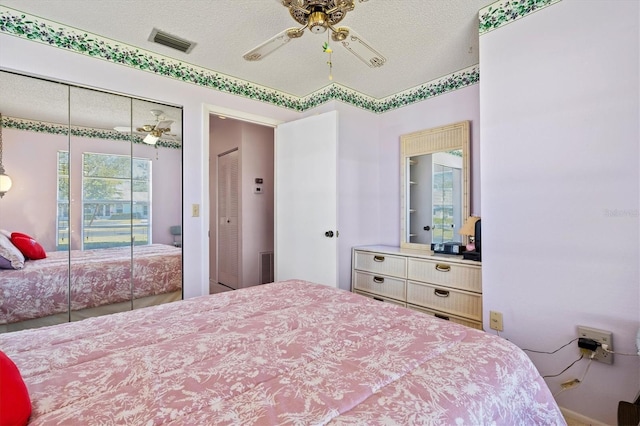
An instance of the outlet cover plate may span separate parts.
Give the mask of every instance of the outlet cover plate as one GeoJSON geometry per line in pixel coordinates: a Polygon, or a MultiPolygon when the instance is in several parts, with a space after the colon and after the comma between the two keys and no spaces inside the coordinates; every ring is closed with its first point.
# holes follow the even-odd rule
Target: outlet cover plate
{"type": "Polygon", "coordinates": [[[490,328],[494,330],[501,331],[503,331],[503,317],[501,312],[494,311],[490,311],[490,328]]]}
{"type": "MultiPolygon", "coordinates": [[[[612,332],[583,326],[578,326],[578,337],[588,338],[600,343],[608,345],[608,350],[613,351],[612,332]]],[[[600,347],[598,347],[595,352],[594,360],[608,364],[613,364],[613,354],[606,352],[600,347]]],[[[591,350],[584,349],[580,349],[582,354],[588,359],[592,354],[591,350]]]]}

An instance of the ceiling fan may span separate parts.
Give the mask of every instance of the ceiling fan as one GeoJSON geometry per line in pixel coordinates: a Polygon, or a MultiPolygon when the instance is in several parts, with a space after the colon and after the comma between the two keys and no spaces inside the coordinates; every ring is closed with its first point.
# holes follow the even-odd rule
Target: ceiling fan
{"type": "MultiPolygon", "coordinates": [[[[147,133],[142,142],[152,145],[155,145],[162,136],[164,134],[171,136],[170,131],[170,127],[174,120],[167,120],[163,115],[163,111],[155,109],[150,110],[150,112],[155,118],[155,124],[145,124],[140,127],[136,128],[136,132],[147,133]]],[[[130,132],[133,130],[129,127],[114,127],[114,130],[121,132],[130,132]]]]}
{"type": "MultiPolygon", "coordinates": [[[[256,61],[260,60],[292,40],[301,37],[307,27],[313,34],[320,34],[330,30],[332,40],[339,43],[351,53],[361,60],[371,68],[381,67],[387,60],[364,40],[355,31],[348,27],[335,27],[335,25],[342,21],[348,12],[353,11],[355,7],[354,0],[276,0],[288,9],[293,19],[303,27],[286,29],[244,54],[243,58],[248,61],[256,61]]],[[[369,0],[358,0],[364,2],[369,0]]]]}

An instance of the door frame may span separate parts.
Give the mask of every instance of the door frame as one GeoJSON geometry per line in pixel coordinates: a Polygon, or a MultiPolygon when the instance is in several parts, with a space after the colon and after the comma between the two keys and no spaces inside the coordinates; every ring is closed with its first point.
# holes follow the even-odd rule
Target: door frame
{"type": "Polygon", "coordinates": [[[275,131],[277,126],[286,121],[269,117],[232,109],[216,105],[207,104],[203,104],[202,115],[203,130],[202,139],[204,141],[202,161],[203,175],[203,185],[202,204],[204,208],[200,209],[203,223],[206,227],[207,233],[201,241],[201,248],[200,252],[203,256],[203,273],[202,294],[210,294],[210,284],[212,278],[217,278],[210,276],[211,266],[210,238],[211,232],[211,214],[215,216],[215,212],[210,212],[211,197],[217,197],[217,188],[213,188],[215,192],[212,196],[209,183],[210,179],[210,169],[209,165],[210,147],[210,115],[224,116],[228,118],[273,128],[275,144],[275,131]]]}

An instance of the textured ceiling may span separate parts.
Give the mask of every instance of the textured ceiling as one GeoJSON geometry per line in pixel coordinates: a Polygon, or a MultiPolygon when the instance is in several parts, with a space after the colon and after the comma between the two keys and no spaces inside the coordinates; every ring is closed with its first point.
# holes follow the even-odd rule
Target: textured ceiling
{"type": "MultiPolygon", "coordinates": [[[[317,35],[306,31],[303,37],[293,40],[261,61],[249,63],[242,58],[243,54],[284,29],[298,26],[278,0],[117,0],[0,0],[1,5],[182,61],[297,96],[305,96],[329,84],[327,55],[321,50],[328,34],[317,35]],[[197,43],[189,55],[147,40],[154,28],[197,43]]],[[[382,68],[370,68],[339,46],[334,46],[333,61],[333,81],[374,98],[383,98],[450,74],[478,63],[478,11],[495,0],[369,0],[364,2],[356,1],[355,10],[349,13],[340,24],[353,29],[388,59],[382,68]]]]}

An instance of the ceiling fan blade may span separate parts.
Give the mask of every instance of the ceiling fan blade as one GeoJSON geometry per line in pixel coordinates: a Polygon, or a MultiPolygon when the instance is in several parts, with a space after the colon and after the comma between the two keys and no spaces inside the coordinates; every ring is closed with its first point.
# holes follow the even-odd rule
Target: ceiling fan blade
{"type": "Polygon", "coordinates": [[[118,132],[124,133],[128,133],[132,132],[133,129],[131,127],[117,126],[113,128],[115,129],[114,130],[118,132]]]}
{"type": "Polygon", "coordinates": [[[337,39],[334,38],[334,41],[338,41],[342,46],[361,60],[371,68],[378,68],[385,64],[386,58],[376,50],[356,32],[350,28],[346,27],[339,27],[334,34],[341,36],[337,39]],[[345,35],[344,39],[340,39],[345,35]]]}
{"type": "Polygon", "coordinates": [[[173,122],[173,120],[161,120],[156,124],[154,128],[157,129],[170,129],[170,127],[173,122]]]}
{"type": "Polygon", "coordinates": [[[303,35],[305,26],[304,28],[290,28],[281,32],[244,54],[243,58],[248,61],[258,61],[270,54],[287,43],[292,39],[301,37],[303,35]]]}

